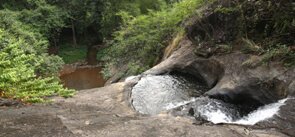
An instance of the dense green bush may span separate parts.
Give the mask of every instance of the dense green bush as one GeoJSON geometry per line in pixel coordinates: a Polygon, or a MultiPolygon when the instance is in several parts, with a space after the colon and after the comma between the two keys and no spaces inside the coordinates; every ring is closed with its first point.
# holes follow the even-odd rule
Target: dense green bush
{"type": "MultiPolygon", "coordinates": [[[[127,75],[137,74],[151,67],[157,63],[158,59],[162,53],[162,49],[166,46],[167,42],[173,35],[175,33],[182,29],[179,24],[186,18],[188,18],[191,14],[195,12],[198,7],[202,5],[206,1],[202,0],[184,0],[174,4],[163,9],[159,11],[151,11],[145,15],[140,15],[135,17],[129,14],[129,12],[123,11],[119,13],[123,19],[123,23],[121,29],[114,33],[114,40],[110,43],[111,47],[109,54],[109,59],[113,65],[122,66],[122,64],[128,64],[129,70],[127,75]]],[[[108,71],[107,67],[104,71],[108,71]]]]}
{"type": "Polygon", "coordinates": [[[295,21],[292,12],[294,10],[292,6],[292,1],[288,0],[274,1],[270,1],[258,0],[255,2],[249,1],[239,2],[237,1],[230,9],[236,9],[244,16],[241,16],[242,21],[240,25],[244,29],[236,29],[244,33],[243,37],[245,37],[248,39],[244,39],[245,45],[242,45],[242,53],[261,55],[261,61],[257,64],[268,63],[272,61],[277,61],[281,62],[286,66],[295,66],[295,53],[293,48],[294,44],[294,36],[295,21]]]}
{"type": "Polygon", "coordinates": [[[126,12],[130,15],[134,17],[141,15],[146,15],[151,10],[158,11],[166,7],[169,3],[164,0],[132,0],[134,1],[126,0],[119,0],[121,1],[115,0],[106,0],[103,2],[102,19],[100,20],[101,28],[101,32],[106,39],[109,36],[115,31],[118,29],[122,22],[122,19],[119,13],[122,11],[126,12]]]}
{"type": "Polygon", "coordinates": [[[0,20],[0,26],[3,30],[4,31],[10,34],[15,37],[18,37],[23,38],[26,40],[26,44],[18,45],[26,52],[24,53],[32,54],[30,53],[35,54],[41,58],[44,58],[44,61],[40,63],[42,64],[37,68],[38,75],[55,75],[57,72],[61,67],[63,63],[63,62],[59,57],[55,56],[49,56],[47,53],[48,41],[46,37],[44,37],[39,29],[29,24],[22,23],[18,18],[20,13],[15,11],[5,10],[0,10],[0,18],[3,20],[0,20]]]}
{"type": "Polygon", "coordinates": [[[2,29],[0,31],[0,50],[1,48],[0,55],[0,90],[5,97],[9,97],[13,98],[22,99],[23,101],[36,102],[40,102],[44,101],[44,97],[52,95],[56,93],[60,95],[67,96],[71,95],[72,91],[65,89],[60,85],[58,80],[54,76],[49,77],[37,76],[36,72],[38,68],[42,68],[42,66],[45,62],[47,57],[40,56],[35,53],[30,53],[24,50],[22,46],[28,46],[29,42],[27,42],[28,37],[22,37],[20,36],[16,37],[12,34],[2,29]]]}
{"type": "MultiPolygon", "coordinates": [[[[2,96],[11,98],[20,99],[29,102],[43,102],[47,96],[55,95],[58,94],[64,96],[71,96],[74,91],[63,88],[56,76],[57,73],[63,64],[63,62],[61,58],[57,56],[52,56],[47,54],[48,40],[48,35],[45,35],[44,29],[44,26],[37,27],[36,25],[26,21],[22,18],[23,14],[23,10],[19,11],[15,10],[3,9],[0,12],[0,86],[0,91],[2,96]]],[[[25,12],[32,12],[31,16],[43,16],[41,15],[35,15],[35,10],[28,10],[25,12]]],[[[45,25],[43,21],[39,24],[45,25]]],[[[47,24],[50,29],[50,24],[47,24]]]]}
{"type": "MultiPolygon", "coordinates": [[[[39,32],[49,40],[53,42],[54,40],[58,39],[59,36],[62,28],[65,27],[65,21],[63,21],[67,18],[67,14],[65,13],[60,9],[56,6],[48,4],[45,0],[32,0],[12,1],[4,0],[4,4],[0,5],[0,8],[3,7],[5,12],[9,11],[14,12],[15,15],[13,16],[12,21],[15,20],[21,21],[22,23],[29,24],[33,27],[30,29],[32,29],[39,32]]],[[[4,17],[9,18],[10,18],[12,14],[8,15],[8,14],[4,17]]]]}

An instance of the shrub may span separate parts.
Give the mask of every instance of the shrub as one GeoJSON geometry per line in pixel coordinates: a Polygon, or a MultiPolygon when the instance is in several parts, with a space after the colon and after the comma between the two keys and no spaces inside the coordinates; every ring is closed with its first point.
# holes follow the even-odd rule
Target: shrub
{"type": "Polygon", "coordinates": [[[249,54],[249,53],[256,54],[254,53],[259,54],[260,54],[264,52],[262,48],[259,46],[253,41],[249,39],[242,38],[242,47],[241,51],[244,53],[249,54]]]}
{"type": "Polygon", "coordinates": [[[275,59],[276,60],[282,61],[286,66],[294,66],[295,64],[295,53],[289,48],[285,45],[278,45],[275,47],[273,47],[267,50],[265,54],[262,55],[262,63],[266,63],[270,61],[275,59]]]}
{"type": "Polygon", "coordinates": [[[0,89],[2,96],[16,99],[20,99],[27,102],[43,102],[47,96],[55,95],[57,94],[63,96],[70,96],[73,94],[73,90],[64,89],[62,85],[60,85],[58,80],[55,75],[57,71],[62,66],[63,62],[60,57],[54,56],[49,56],[46,52],[48,44],[47,40],[35,29],[29,25],[24,24],[17,19],[19,13],[7,10],[1,10],[0,13],[1,20],[0,21],[0,89]]]}
{"type": "Polygon", "coordinates": [[[146,15],[141,15],[134,17],[129,14],[123,11],[119,13],[121,15],[123,22],[122,26],[120,30],[114,33],[114,39],[111,43],[111,49],[108,56],[111,64],[116,64],[117,66],[128,65],[130,71],[127,75],[137,74],[151,67],[157,63],[159,56],[161,56],[163,48],[166,46],[167,42],[174,34],[182,29],[179,24],[185,19],[189,17],[195,10],[205,2],[204,0],[183,0],[183,1],[176,3],[171,7],[166,8],[159,11],[151,11],[146,15]]]}

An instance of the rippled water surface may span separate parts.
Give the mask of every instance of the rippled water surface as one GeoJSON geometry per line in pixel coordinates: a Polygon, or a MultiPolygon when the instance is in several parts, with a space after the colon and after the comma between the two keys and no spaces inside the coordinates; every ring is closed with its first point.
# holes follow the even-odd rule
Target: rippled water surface
{"type": "Polygon", "coordinates": [[[137,85],[135,85],[132,91],[132,96],[133,102],[132,104],[137,111],[143,114],[157,114],[165,110],[169,109],[169,106],[180,103],[185,101],[189,101],[193,98],[199,96],[208,90],[206,86],[198,81],[194,78],[188,75],[183,75],[175,74],[173,75],[150,76],[145,76],[139,81],[137,85]]]}

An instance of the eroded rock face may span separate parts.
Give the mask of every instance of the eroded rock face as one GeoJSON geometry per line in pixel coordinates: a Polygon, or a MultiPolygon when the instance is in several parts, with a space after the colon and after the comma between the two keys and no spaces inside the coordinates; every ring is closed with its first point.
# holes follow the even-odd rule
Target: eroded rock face
{"type": "Polygon", "coordinates": [[[177,71],[193,75],[195,77],[206,82],[207,86],[211,88],[215,86],[215,85],[223,75],[224,71],[222,65],[215,60],[213,59],[200,58],[194,54],[194,48],[193,44],[190,40],[186,39],[185,39],[179,44],[183,46],[181,48],[175,52],[167,59],[151,69],[145,72],[144,75],[156,75],[168,73],[173,71],[177,71]]]}
{"type": "MultiPolygon", "coordinates": [[[[266,65],[262,65],[254,67],[245,66],[243,63],[254,56],[244,54],[237,52],[235,53],[215,55],[208,57],[198,56],[195,51],[197,47],[188,39],[184,39],[180,43],[182,47],[160,64],[145,72],[144,75],[159,75],[174,71],[184,72],[200,79],[203,79],[211,89],[203,95],[224,101],[224,102],[241,106],[243,113],[247,114],[261,106],[275,102],[281,99],[294,96],[294,84],[295,74],[294,72],[295,68],[285,68],[282,64],[275,62],[270,63],[266,65]]],[[[279,111],[280,118],[275,118],[269,121],[278,121],[276,122],[266,122],[263,127],[276,127],[289,135],[295,135],[292,131],[295,126],[295,122],[289,117],[295,117],[294,112],[290,103],[286,103],[283,109],[279,111]],[[279,126],[286,127],[286,129],[278,128],[279,126]]],[[[187,114],[192,112],[188,109],[187,109],[187,114]]]]}
{"type": "Polygon", "coordinates": [[[263,104],[267,104],[283,98],[287,97],[289,92],[287,88],[291,83],[295,76],[288,74],[295,69],[287,69],[283,67],[278,64],[273,63],[268,65],[264,65],[254,68],[249,68],[243,64],[249,57],[248,55],[244,55],[239,53],[236,54],[232,54],[221,56],[215,57],[211,57],[218,60],[222,63],[225,69],[224,76],[213,89],[206,93],[207,95],[214,96],[222,95],[227,94],[230,100],[232,99],[240,94],[250,97],[258,101],[263,104]]]}
{"type": "Polygon", "coordinates": [[[294,85],[293,81],[294,77],[294,68],[287,69],[276,63],[272,63],[268,65],[264,65],[254,68],[250,68],[242,64],[252,56],[239,53],[234,53],[222,55],[218,55],[207,58],[199,57],[194,54],[194,45],[188,40],[186,39],[181,42],[182,47],[166,60],[144,73],[145,74],[155,75],[164,74],[175,70],[189,74],[204,80],[207,84],[212,89],[205,94],[209,96],[219,98],[228,101],[245,103],[264,104],[268,104],[293,94],[294,90],[290,87],[294,85]],[[240,98],[242,96],[245,98],[240,98]]]}

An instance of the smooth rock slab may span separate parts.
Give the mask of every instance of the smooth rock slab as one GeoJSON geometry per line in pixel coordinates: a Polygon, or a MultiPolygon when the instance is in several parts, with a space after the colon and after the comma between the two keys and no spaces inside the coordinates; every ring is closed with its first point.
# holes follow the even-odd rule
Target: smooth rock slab
{"type": "Polygon", "coordinates": [[[54,99],[54,103],[45,105],[41,105],[25,106],[20,108],[10,107],[0,108],[0,136],[7,137],[119,137],[156,137],[160,136],[165,137],[239,137],[253,136],[264,137],[268,136],[273,137],[285,137],[285,135],[273,129],[252,130],[241,126],[217,125],[195,125],[193,120],[183,117],[176,117],[164,114],[148,117],[141,116],[134,112],[125,99],[124,83],[119,83],[110,86],[96,89],[81,91],[72,98],[66,99],[58,98],[54,99]]]}

